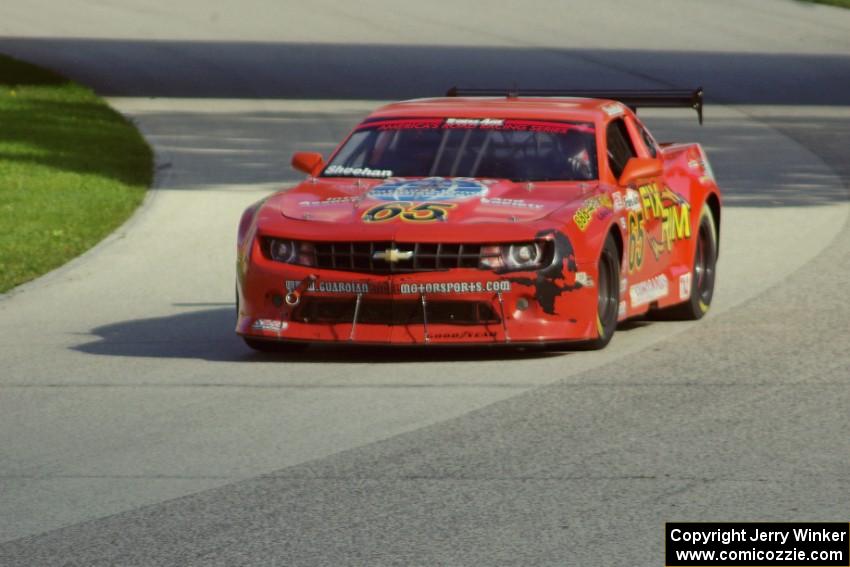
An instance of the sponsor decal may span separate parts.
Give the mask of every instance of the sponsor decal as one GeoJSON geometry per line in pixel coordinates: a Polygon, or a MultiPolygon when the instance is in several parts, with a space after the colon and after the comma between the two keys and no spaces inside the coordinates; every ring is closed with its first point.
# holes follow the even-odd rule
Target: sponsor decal
{"type": "Polygon", "coordinates": [[[625,204],[624,199],[622,193],[618,192],[614,192],[611,197],[613,202],[613,212],[619,212],[625,208],[625,204]]]}
{"type": "Polygon", "coordinates": [[[409,202],[392,202],[375,206],[366,211],[361,217],[364,222],[373,223],[387,222],[398,219],[409,222],[434,222],[447,220],[449,210],[458,205],[450,203],[428,203],[416,204],[409,202]]]}
{"type": "Polygon", "coordinates": [[[681,300],[685,300],[689,299],[691,294],[691,289],[692,275],[689,271],[688,273],[684,274],[679,277],[679,297],[681,300]]]}
{"type": "MultiPolygon", "coordinates": [[[[377,124],[377,129],[382,130],[411,129],[437,129],[441,127],[443,123],[443,118],[434,118],[430,119],[409,119],[387,120],[381,121],[377,124]]],[[[360,125],[358,129],[368,128],[376,126],[375,123],[366,122],[360,125]]]]}
{"type": "Polygon", "coordinates": [[[507,280],[490,281],[456,282],[412,283],[401,283],[398,291],[402,294],[457,294],[491,292],[509,292],[511,289],[511,282],[507,280]]]}
{"type": "Polygon", "coordinates": [[[667,296],[669,292],[669,283],[665,274],[660,274],[651,279],[632,285],[629,291],[629,297],[631,305],[635,307],[647,304],[667,296]]]}
{"type": "Polygon", "coordinates": [[[640,194],[634,189],[628,189],[625,196],[624,201],[625,208],[631,211],[638,212],[642,211],[642,207],[640,198],[640,194]]]}
{"type": "Polygon", "coordinates": [[[535,235],[535,239],[551,239],[554,243],[554,257],[551,264],[534,272],[530,276],[513,277],[509,281],[525,286],[534,287],[534,298],[545,313],[557,316],[556,301],[562,294],[580,289],[584,286],[576,280],[577,266],[575,260],[574,250],[571,243],[565,234],[556,230],[550,229],[541,231],[535,235]]]}
{"type": "MultiPolygon", "coordinates": [[[[376,282],[319,280],[310,282],[305,291],[322,293],[351,295],[362,294],[383,295],[398,294],[402,295],[439,294],[456,294],[510,292],[512,287],[511,280],[466,281],[462,282],[423,282],[399,283],[391,287],[389,283],[376,282]]],[[[288,292],[295,290],[303,282],[295,280],[289,280],[284,283],[288,292]]]]}
{"type": "Polygon", "coordinates": [[[459,118],[447,118],[444,124],[444,128],[501,128],[504,126],[505,120],[501,119],[493,119],[487,118],[481,119],[459,118]]]}
{"type": "Polygon", "coordinates": [[[275,332],[284,330],[288,327],[288,323],[284,321],[268,319],[256,319],[251,327],[252,330],[269,331],[275,331],[275,332]]]}
{"type": "Polygon", "coordinates": [[[382,201],[412,202],[465,200],[485,196],[489,190],[485,184],[468,178],[452,178],[433,177],[429,178],[409,181],[405,180],[398,180],[384,183],[373,188],[365,195],[369,198],[382,201]]]}
{"type": "MultiPolygon", "coordinates": [[[[347,281],[328,281],[324,280],[320,281],[313,280],[307,286],[305,290],[311,292],[332,293],[355,294],[361,293],[365,294],[372,293],[389,293],[388,286],[384,287],[367,282],[347,281]]],[[[294,291],[303,282],[299,281],[287,280],[285,284],[287,291],[294,291]]]]}
{"type": "Polygon", "coordinates": [[[585,272],[576,272],[575,277],[575,281],[583,287],[593,287],[594,283],[591,276],[585,272]]]}
{"type": "Polygon", "coordinates": [[[623,113],[623,106],[617,103],[612,103],[602,107],[603,112],[604,112],[609,116],[617,116],[623,113]]]}
{"type": "Polygon", "coordinates": [[[621,277],[619,291],[620,289],[620,295],[625,295],[628,291],[628,279],[626,278],[622,278],[621,277]]]}
{"type": "Polygon", "coordinates": [[[326,168],[323,174],[325,176],[342,176],[359,177],[382,178],[392,177],[393,173],[392,170],[382,169],[373,169],[366,167],[348,167],[340,165],[331,165],[326,168]]]}
{"type": "Polygon", "coordinates": [[[581,231],[585,231],[596,212],[599,211],[597,218],[603,219],[610,214],[612,205],[611,197],[607,195],[600,195],[584,201],[583,205],[574,213],[573,218],[576,225],[581,231]]]}
{"type": "Polygon", "coordinates": [[[656,183],[651,183],[638,188],[641,197],[642,211],[644,222],[654,219],[661,219],[660,235],[649,234],[647,240],[656,260],[660,258],[661,254],[672,251],[674,242],[691,237],[690,219],[690,206],[684,198],[667,187],[660,189],[656,183]]]}
{"type": "Polygon", "coordinates": [[[320,200],[312,201],[300,201],[297,205],[304,207],[318,207],[327,206],[350,203],[354,203],[358,201],[360,197],[333,197],[320,200]]]}
{"type": "Polygon", "coordinates": [[[661,190],[656,183],[651,183],[638,188],[639,206],[636,210],[629,204],[630,197],[627,193],[626,203],[629,210],[628,217],[629,251],[629,271],[633,272],[643,267],[644,249],[647,245],[657,261],[661,255],[672,251],[675,242],[691,237],[690,218],[690,206],[684,198],[667,187],[661,190]],[[658,234],[652,234],[646,230],[646,222],[656,219],[661,221],[658,234]]]}
{"type": "Polygon", "coordinates": [[[465,339],[488,338],[496,338],[496,332],[486,331],[455,331],[457,332],[436,333],[430,336],[436,340],[443,339],[465,339]]]}
{"type": "Polygon", "coordinates": [[[704,170],[702,179],[707,178],[711,182],[715,182],[715,177],[712,166],[711,166],[710,162],[706,156],[703,153],[702,160],[704,170]]]}
{"type": "Polygon", "coordinates": [[[596,130],[592,123],[579,123],[539,120],[476,118],[416,118],[410,119],[386,120],[364,122],[358,126],[358,130],[372,128],[381,130],[416,129],[486,129],[508,131],[524,131],[543,132],[561,134],[573,131],[592,133],[596,130]]]}
{"type": "Polygon", "coordinates": [[[619,302],[618,309],[618,320],[621,320],[625,318],[627,313],[627,304],[625,300],[623,300],[619,302]]]}
{"type": "Polygon", "coordinates": [[[540,203],[528,202],[523,199],[514,199],[492,198],[482,197],[480,201],[482,204],[517,208],[536,209],[540,209],[544,208],[544,205],[540,203]]]}

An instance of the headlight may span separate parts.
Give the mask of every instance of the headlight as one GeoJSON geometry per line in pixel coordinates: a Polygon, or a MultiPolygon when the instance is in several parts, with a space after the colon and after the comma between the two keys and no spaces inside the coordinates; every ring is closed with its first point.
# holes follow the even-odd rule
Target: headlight
{"type": "Polygon", "coordinates": [[[266,238],[264,247],[268,257],[273,260],[279,262],[311,266],[315,265],[315,249],[313,245],[314,244],[282,239],[266,238]]]}
{"type": "Polygon", "coordinates": [[[294,242],[287,240],[269,239],[268,249],[270,257],[274,260],[279,262],[290,263],[295,259],[296,246],[294,242]]]}
{"type": "Polygon", "coordinates": [[[548,256],[546,249],[547,241],[542,242],[530,242],[499,245],[482,246],[481,251],[479,267],[485,269],[490,269],[498,271],[523,271],[536,270],[545,264],[548,256]]]}
{"type": "Polygon", "coordinates": [[[536,243],[511,244],[508,249],[507,262],[509,268],[522,269],[534,268],[538,263],[540,256],[540,246],[536,243]]]}

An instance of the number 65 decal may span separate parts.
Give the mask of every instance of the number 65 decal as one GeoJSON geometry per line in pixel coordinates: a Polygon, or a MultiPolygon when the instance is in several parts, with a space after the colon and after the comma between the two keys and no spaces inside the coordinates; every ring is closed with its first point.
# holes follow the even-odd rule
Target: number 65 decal
{"type": "Polygon", "coordinates": [[[448,215],[448,211],[456,206],[455,204],[437,203],[425,203],[414,205],[410,202],[390,202],[373,207],[365,212],[362,217],[363,222],[385,222],[399,218],[404,221],[411,222],[431,222],[445,220],[448,215]]]}
{"type": "Polygon", "coordinates": [[[629,247],[629,272],[633,272],[640,269],[643,263],[643,255],[645,239],[645,235],[642,220],[642,213],[629,212],[628,217],[629,247]]]}

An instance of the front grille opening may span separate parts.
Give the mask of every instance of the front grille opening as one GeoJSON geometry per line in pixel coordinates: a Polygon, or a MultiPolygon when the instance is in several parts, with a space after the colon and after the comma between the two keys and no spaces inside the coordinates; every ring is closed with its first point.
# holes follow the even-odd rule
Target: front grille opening
{"type": "MultiPolygon", "coordinates": [[[[500,319],[490,304],[485,302],[463,301],[428,301],[426,305],[428,320],[428,324],[477,325],[499,323],[500,319]]],[[[361,303],[358,318],[358,324],[404,325],[424,325],[422,305],[420,300],[401,300],[397,301],[364,299],[361,303]]],[[[322,323],[326,324],[349,323],[353,322],[356,300],[349,299],[304,298],[292,315],[292,321],[304,323],[322,323]]]]}
{"type": "MultiPolygon", "coordinates": [[[[486,269],[486,260],[500,255],[480,244],[436,243],[411,243],[384,241],[361,241],[357,242],[296,242],[300,248],[294,263],[304,265],[313,265],[317,268],[365,273],[402,273],[442,271],[458,268],[486,269]],[[393,261],[387,261],[387,255],[391,253],[393,261]]],[[[554,249],[550,241],[541,241],[543,248],[543,265],[547,265],[552,261],[554,249]]],[[[262,250],[267,258],[271,258],[270,248],[273,237],[264,237],[262,241],[262,250]]]]}
{"type": "MultiPolygon", "coordinates": [[[[479,268],[481,259],[481,244],[408,243],[384,241],[367,241],[365,242],[313,242],[309,254],[315,254],[311,259],[317,268],[370,273],[405,273],[425,271],[443,271],[455,268],[479,268]],[[379,256],[391,250],[402,255],[393,262],[387,261],[379,256]]],[[[262,250],[267,257],[271,257],[269,249],[272,238],[263,238],[262,250]]]]}

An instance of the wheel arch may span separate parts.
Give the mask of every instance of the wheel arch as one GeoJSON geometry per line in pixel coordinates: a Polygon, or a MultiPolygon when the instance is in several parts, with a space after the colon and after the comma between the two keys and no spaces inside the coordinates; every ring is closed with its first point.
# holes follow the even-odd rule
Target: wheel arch
{"type": "Polygon", "coordinates": [[[717,257],[719,257],[721,220],[721,210],[719,197],[714,193],[710,193],[706,199],[706,203],[712,215],[715,226],[717,240],[716,243],[716,251],[717,257]]]}
{"type": "MultiPolygon", "coordinates": [[[[624,243],[622,234],[620,229],[617,223],[613,223],[609,229],[608,234],[612,236],[616,245],[618,253],[618,257],[621,267],[623,262],[624,254],[624,243]]],[[[603,248],[604,246],[604,239],[603,241],[603,248]]],[[[600,249],[600,255],[601,253],[601,247],[600,249]]]]}

